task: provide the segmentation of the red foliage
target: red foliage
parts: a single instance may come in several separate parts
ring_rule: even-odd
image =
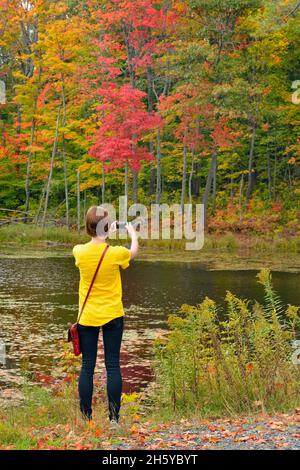
[[[209,232],[222,233],[232,232],[244,234],[251,233],[262,234],[266,234],[277,229],[280,224],[281,213],[272,209],[265,209],[261,208],[255,212],[255,201],[251,201],[245,211],[241,212],[238,203],[229,203],[226,208],[218,209],[213,216],[208,219],[208,228]]]
[[[135,75],[145,71],[154,62],[158,55],[163,54],[174,46],[170,42],[165,40],[165,37],[171,34],[175,30],[178,18],[184,14],[180,12],[170,5],[163,5],[157,1],[145,0],[112,0],[105,5],[105,9],[96,7],[94,14],[101,28],[101,30],[105,32],[97,44],[100,52],[99,59],[99,64],[102,74],[107,72],[107,76],[112,79],[121,74],[120,60],[127,61],[127,65]]]
[[[113,83],[104,83],[99,92],[102,98],[102,104],[97,108],[101,113],[101,125],[97,131],[96,136],[96,141],[90,150],[90,155],[107,164],[108,169],[123,167],[127,162],[132,169],[138,171],[143,160],[148,161],[154,159],[147,148],[140,144],[140,142],[145,134],[160,125],[160,119],[157,114],[147,112],[143,99],[145,97],[145,93],[133,87],[129,84],[124,85],[119,88]]]

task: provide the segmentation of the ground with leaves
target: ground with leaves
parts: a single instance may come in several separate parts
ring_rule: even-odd
[[[254,419],[246,418],[215,420],[217,421],[204,421],[197,424],[184,420],[179,424],[165,424],[150,428],[146,425],[133,427],[131,439],[122,438],[120,444],[112,446],[115,449],[167,449],[230,450],[251,450],[257,449],[262,450],[273,449],[271,450],[281,449],[300,450],[300,415],[295,414],[289,415],[285,414],[272,417],[261,416]]]
[[[261,413],[251,416],[217,419],[183,419],[161,418],[139,409],[139,398],[136,394],[123,396],[122,417],[120,424],[117,428],[111,428],[106,416],[107,412],[104,395],[97,393],[98,397],[94,402],[94,421],[89,422],[83,421],[78,410],[75,382],[63,386],[51,387],[35,387],[26,391],[23,400],[16,405],[0,406],[0,449],[33,449],[37,450],[52,449],[71,449],[80,450],[103,449],[107,450],[114,449],[126,450],[131,449],[196,449],[200,450],[213,449],[300,449],[300,408],[296,408],[293,413],[279,414],[272,416]]]

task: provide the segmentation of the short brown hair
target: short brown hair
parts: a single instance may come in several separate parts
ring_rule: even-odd
[[[99,222],[108,217],[108,211],[104,208],[100,206],[92,206],[87,210],[85,220],[86,233],[92,237],[96,237],[98,235],[97,232],[97,226]],[[108,230],[108,223],[106,223],[104,227],[104,231],[103,235],[107,234]]]

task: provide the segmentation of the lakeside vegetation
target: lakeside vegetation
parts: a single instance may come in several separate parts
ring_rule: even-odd
[[[0,227],[0,243],[4,246],[48,248],[68,248],[80,243],[84,243],[90,240],[83,230],[80,234],[75,230],[69,229],[65,227],[49,226],[45,228],[31,224],[18,223]],[[300,236],[285,237],[278,234],[267,233],[263,236],[258,234],[240,234],[229,232],[220,234],[212,233],[205,234],[205,243],[201,252],[215,251],[234,252],[247,249],[253,252],[278,253],[285,253],[296,254],[300,253]],[[175,240],[171,238],[170,240],[139,240],[143,251],[159,251],[162,255],[167,252],[185,251],[185,240]],[[114,244],[119,242],[124,243],[124,240],[110,240],[110,243]]]
[[[183,305],[179,314],[171,315],[168,321],[170,333],[156,342],[156,372],[157,386],[155,392],[155,406],[165,411],[169,409],[178,414],[214,415],[248,413],[258,410],[270,413],[290,410],[300,405],[300,367],[292,358],[293,349],[292,342],[296,340],[299,333],[300,322],[299,307],[289,305],[286,311],[272,286],[271,275],[267,269],[262,269],[257,277],[264,290],[265,300],[262,306],[256,301],[240,299],[230,292],[225,295],[226,309],[222,310],[214,301],[206,297],[202,303],[196,306]]]

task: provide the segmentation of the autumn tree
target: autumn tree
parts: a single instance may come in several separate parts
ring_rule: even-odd
[[[141,144],[143,136],[155,127],[160,125],[159,120],[154,113],[148,113],[143,100],[145,93],[132,86],[131,84],[126,84],[118,88],[114,83],[104,83],[99,92],[103,102],[97,108],[102,117],[100,125],[96,133],[96,141],[89,153],[103,163],[107,171],[116,168],[125,168],[125,195],[128,199],[128,171],[130,167],[134,171],[140,171],[142,161],[151,161],[153,157],[145,146]]]

